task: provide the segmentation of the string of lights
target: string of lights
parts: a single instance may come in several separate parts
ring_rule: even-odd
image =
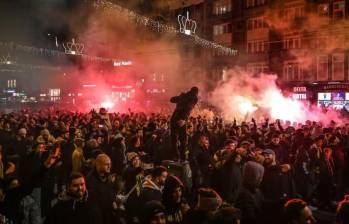
[[[48,56],[64,57],[68,54],[66,52],[55,50],[44,48],[39,48],[31,46],[23,45],[12,42],[1,42],[0,40],[0,48],[4,48],[10,51],[20,51],[33,54],[35,55]],[[86,54],[76,54],[78,55],[83,59],[85,60],[99,62],[113,62],[116,60],[112,58],[107,58],[95,56],[91,56]]]
[[[137,24],[141,25],[154,31],[165,33],[176,34],[181,34],[186,35],[192,37],[193,41],[200,46],[218,51],[224,55],[237,55],[238,51],[224,46],[209,40],[202,38],[197,35],[193,34],[187,35],[187,33],[182,32],[174,27],[167,25],[148,17],[139,14],[133,11],[123,7],[117,4],[104,0],[98,0],[94,2],[94,7],[97,9],[102,10],[106,12],[111,10],[115,11],[119,14],[127,16],[131,20],[132,20]]]

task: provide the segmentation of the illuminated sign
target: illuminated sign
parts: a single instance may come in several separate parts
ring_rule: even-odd
[[[344,101],[345,99],[345,93],[343,92],[332,92],[332,100],[335,101]]]
[[[326,101],[331,100],[331,93],[318,93],[318,100],[321,101]]]
[[[306,100],[307,99],[307,95],[304,93],[299,93],[301,94],[297,93],[295,94],[293,94],[292,97],[293,99],[298,100]]]
[[[307,88],[305,87],[294,87],[293,90],[293,92],[306,92],[307,90]]]
[[[128,66],[132,65],[132,61],[114,61],[113,64],[114,67]]]

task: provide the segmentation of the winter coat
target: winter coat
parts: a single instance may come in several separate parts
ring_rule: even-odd
[[[261,192],[258,187],[263,176],[264,172],[264,167],[256,162],[249,161],[244,165],[243,172],[243,184],[238,194],[235,206],[241,210],[242,215],[241,220],[241,224],[253,224],[260,223],[262,216],[263,197]]]
[[[35,200],[29,195],[28,195],[22,199],[20,203],[20,207],[22,219],[21,224],[41,224],[41,210],[39,206]]]
[[[61,197],[59,199],[57,203],[51,210],[45,220],[44,224],[76,224],[80,223],[87,224],[100,224],[104,223],[100,212],[97,208],[95,203],[89,199],[87,193],[82,200],[77,200],[65,194]]]
[[[4,200],[0,202],[0,213],[7,217],[10,220],[15,224],[21,224],[23,219],[23,213],[24,215],[21,205],[22,200],[33,191],[34,188],[37,184],[42,182],[42,180],[46,175],[48,170],[44,167],[41,167],[37,174],[34,175],[30,180],[29,182],[23,183],[17,187],[9,189],[5,191],[5,195],[6,195]]]
[[[242,177],[241,178],[242,172],[241,166],[239,163],[235,163],[233,159],[229,159],[221,168],[215,170],[213,175],[213,179],[212,183],[214,188],[224,200],[231,203],[235,201],[236,199],[239,188],[241,187]]]
[[[190,113],[198,101],[198,97],[194,94],[189,91],[190,92],[180,94],[179,96],[175,96],[170,99],[170,102],[176,104],[176,106],[175,110],[172,115],[171,120],[172,123],[179,120],[185,120],[189,118]]]
[[[241,210],[242,214],[241,220],[241,224],[254,224],[259,223],[263,213],[262,209],[263,203],[263,197],[261,191],[258,189],[249,189],[245,186],[240,189],[240,190],[238,194],[235,206]]]
[[[151,179],[152,178],[146,178],[145,182],[144,182],[142,187],[142,191],[140,195],[140,205],[143,206],[148,202],[151,201],[157,201],[161,202],[162,200],[162,189],[154,183]]]
[[[93,169],[89,174],[87,177],[87,187],[91,201],[92,201],[98,205],[98,209],[99,209],[102,215],[102,220],[100,223],[106,224],[110,224],[112,221],[113,203],[116,193],[112,183],[111,183],[107,180],[102,180],[95,169]]]

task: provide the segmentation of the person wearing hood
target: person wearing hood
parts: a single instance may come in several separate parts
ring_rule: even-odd
[[[182,223],[185,214],[190,208],[188,204],[184,198],[183,197],[184,186],[180,179],[175,176],[171,175],[167,177],[164,188],[162,198],[162,203],[165,207],[165,211],[166,219],[167,223],[172,224],[178,224]]]
[[[144,206],[147,202],[152,201],[162,201],[162,193],[163,187],[165,184],[168,174],[167,169],[162,166],[158,166],[153,169],[151,176],[146,177],[142,187],[142,191],[140,195],[140,201],[142,206]]]
[[[261,219],[262,215],[262,209],[263,197],[261,192],[259,186],[262,181],[264,173],[264,167],[260,164],[256,162],[252,161],[248,161],[243,167],[242,180],[242,186],[238,194],[235,206],[241,210],[241,224],[252,224],[259,223]]]
[[[126,153],[126,149],[125,138],[120,134],[116,134],[118,135],[115,135],[107,151],[108,156],[110,157],[113,165],[112,168],[112,173],[122,174],[122,173],[126,167],[127,162]]]
[[[136,175],[135,179],[141,179],[142,182],[139,184],[137,180],[135,182],[135,184],[130,191],[126,193],[130,194],[126,201],[125,206],[127,214],[127,218],[130,223],[137,222],[141,217],[146,204],[151,201],[156,201],[161,203],[162,199],[162,190],[166,180],[168,174],[166,168],[162,166],[156,166],[153,170],[150,176],[146,176],[143,181],[143,177]]]
[[[51,210],[45,220],[44,224],[59,224],[63,223],[68,224],[75,224],[79,223],[90,224],[96,224],[100,223],[101,219],[99,216],[100,215],[92,202],[88,196],[88,193],[86,188],[85,179],[82,174],[77,172],[73,172],[70,177],[67,184],[67,191],[62,194],[58,199],[57,203]]]
[[[169,102],[176,104],[176,107],[172,115],[170,120],[171,136],[171,148],[173,153],[174,159],[178,159],[185,160],[185,152],[188,141],[187,132],[186,134],[187,127],[186,122],[189,117],[192,110],[198,102],[198,95],[199,89],[196,87],[192,87],[191,90],[185,93],[181,93],[180,95],[172,97]],[[180,145],[178,149],[178,140]]]

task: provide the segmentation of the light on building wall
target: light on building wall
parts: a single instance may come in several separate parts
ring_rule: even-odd
[[[113,64],[114,67],[128,66],[132,65],[132,61],[114,61]]]

